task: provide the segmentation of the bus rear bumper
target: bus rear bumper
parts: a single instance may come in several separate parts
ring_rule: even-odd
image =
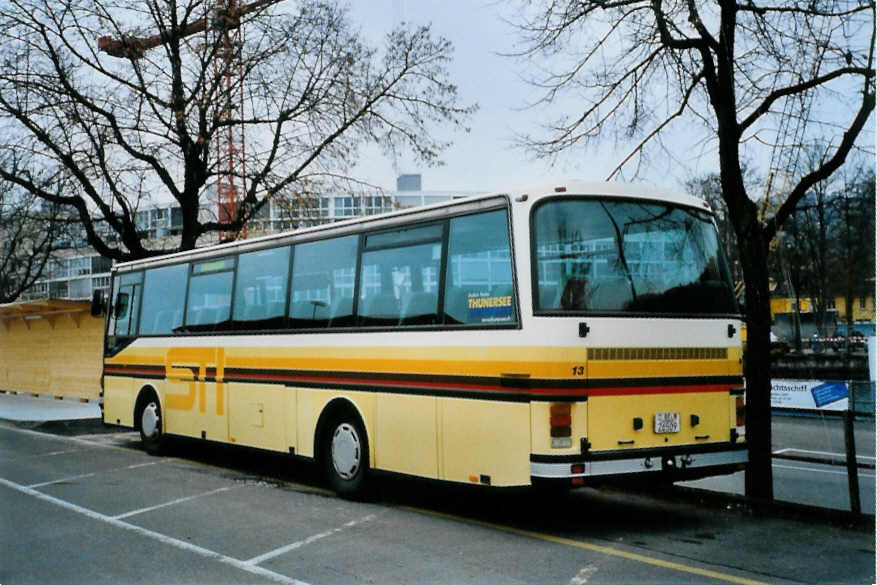
[[[748,460],[748,452],[745,444],[727,444],[692,446],[688,448],[627,450],[610,452],[596,452],[580,455],[567,456],[531,455],[531,478],[536,482],[547,480],[573,480],[572,485],[582,485],[625,476],[660,475],[662,480],[675,481],[731,473],[743,469]]]

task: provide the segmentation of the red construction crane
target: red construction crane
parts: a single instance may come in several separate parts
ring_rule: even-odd
[[[282,0],[257,0],[245,5],[236,0],[217,0],[212,6],[212,13],[185,26],[177,31],[163,30],[157,34],[144,38],[124,36],[119,40],[106,35],[98,39],[98,50],[114,57],[140,59],[146,51],[159,46],[175,38],[183,38],[203,32],[213,36],[205,46],[218,48],[218,59],[214,60],[215,71],[221,79],[224,101],[219,110],[219,121],[232,120],[236,111],[242,119],[244,97],[241,77],[243,73],[240,50],[243,44],[240,24],[243,16],[276,3]],[[220,223],[232,223],[236,218],[237,202],[245,197],[245,182],[246,170],[244,130],[242,125],[228,124],[216,137],[217,169],[217,218]],[[220,240],[237,235],[232,233],[221,233]],[[239,188],[236,183],[236,176],[241,176]],[[245,226],[242,231],[245,236]]]

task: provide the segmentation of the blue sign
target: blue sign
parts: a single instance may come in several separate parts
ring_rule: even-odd
[[[847,386],[845,382],[826,382],[810,389],[816,407],[820,408],[827,404],[848,398],[849,394]]]

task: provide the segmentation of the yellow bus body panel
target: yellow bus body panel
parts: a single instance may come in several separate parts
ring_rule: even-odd
[[[370,459],[370,465],[375,466],[374,454],[375,450],[375,394],[367,392],[325,389],[301,388],[290,388],[296,392],[297,403],[296,436],[295,450],[296,454],[307,457],[316,457],[314,442],[319,419],[327,405],[334,399],[342,399],[354,406],[363,421],[369,443]]]
[[[105,361],[108,366],[148,369],[166,379],[145,380],[116,373],[105,377],[105,421],[133,427],[133,408],[139,390],[148,384],[157,389],[163,405],[165,432],[315,457],[315,436],[320,416],[331,401],[339,398],[353,404],[363,421],[369,442],[369,464],[378,469],[431,478],[496,485],[526,485],[530,483],[530,454],[560,456],[581,454],[583,438],[589,441],[592,452],[727,441],[736,422],[734,397],[725,392],[694,391],[666,393],[661,378],[740,375],[740,348],[729,347],[720,359],[690,359],[699,349],[685,350],[673,359],[641,359],[650,349],[603,354],[599,359],[586,359],[591,350],[583,347],[462,347],[214,347],[132,347]],[[527,379],[580,381],[591,389],[586,399],[571,395],[571,439],[569,447],[551,447],[550,401],[535,394],[523,400],[447,397],[397,390],[382,392],[379,388],[355,390],[333,388],[332,376],[350,376],[360,372],[366,385],[370,374],[472,376],[477,389],[479,377],[512,381],[510,388],[528,388]],[[258,377],[293,372],[316,380],[326,376],[325,388],[296,386],[294,377],[257,383],[225,380],[225,371],[232,368],[250,370]],[[681,432],[656,436],[652,419],[657,411],[680,412]],[[642,381],[655,376],[655,393],[637,393],[637,386],[617,390],[630,377]],[[642,418],[643,428],[634,432],[633,418]],[[691,414],[697,414],[700,423],[691,427]]]
[[[197,380],[170,380],[153,384],[163,393],[164,432],[190,437],[203,438],[214,441],[228,441],[228,410],[226,384],[219,384]]]
[[[589,421],[589,438],[592,450],[598,451],[720,442],[730,440],[727,392],[704,393],[646,394],[631,396],[591,396],[588,401]],[[654,413],[661,411],[680,412],[680,433],[656,434],[654,430]],[[642,419],[643,425],[640,430],[634,430],[634,418]],[[691,415],[696,415],[700,422],[695,426],[691,425]]]
[[[294,433],[295,420],[289,421],[289,406],[295,404],[295,393],[282,386],[270,384],[228,383],[228,436],[231,443],[285,452],[293,443],[287,442],[287,434],[290,422]]]
[[[137,393],[140,389],[143,381],[132,378],[112,376],[104,378],[104,404],[103,415],[105,423],[134,427],[133,412]]]
[[[525,430],[529,428],[530,414],[530,403],[518,403],[448,398],[439,400],[441,421],[443,479],[460,482],[482,483],[482,476],[490,477],[490,485],[499,486],[526,485],[530,482],[529,452],[530,438]]]
[[[375,466],[380,469],[404,473],[434,479],[438,479],[437,398],[432,396],[378,394],[376,400],[376,419],[374,424]]]

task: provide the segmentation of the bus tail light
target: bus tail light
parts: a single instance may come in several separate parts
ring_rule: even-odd
[[[736,426],[741,427],[745,425],[745,397],[742,395],[736,397],[735,403],[736,407]]]
[[[568,448],[572,446],[571,431],[571,405],[568,403],[557,403],[550,406],[550,428],[551,444],[552,448]]]

